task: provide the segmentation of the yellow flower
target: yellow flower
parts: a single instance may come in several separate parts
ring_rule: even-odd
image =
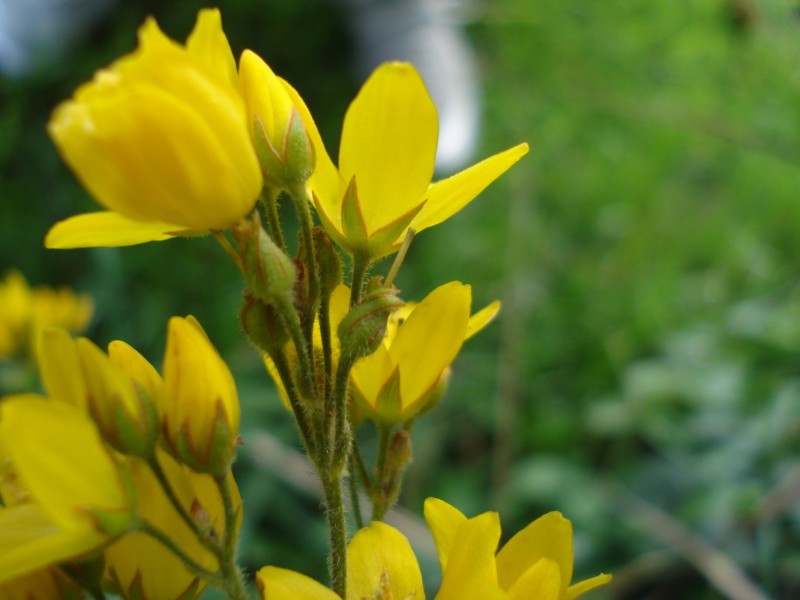
[[[144,358],[124,342],[114,342],[116,360],[113,360],[87,338],[72,340],[65,330],[51,327],[43,333],[41,340],[40,372],[43,383],[50,397],[88,411],[98,426],[105,440],[121,453],[145,457],[151,456],[161,431],[160,388],[160,376]]]
[[[499,518],[496,512],[487,512],[469,519],[449,504],[431,497],[425,502],[425,516],[436,543],[442,569],[442,583],[435,600],[571,600],[611,580],[611,575],[600,575],[570,586],[573,560],[571,523],[558,513],[550,513],[536,520],[516,535],[496,554],[501,534]],[[354,535],[347,549],[347,600],[424,600],[425,596],[417,560],[406,538],[399,531],[381,522],[374,522]],[[334,592],[300,573],[274,567],[265,567],[257,572],[257,584],[264,600],[335,600],[339,597]]]
[[[46,246],[53,248],[129,245],[166,239],[173,235],[227,228],[252,210],[263,184],[257,158],[249,137],[244,103],[239,93],[235,62],[217,10],[201,10],[196,25],[184,47],[167,38],[150,18],[139,31],[139,49],[96,74],[94,80],[78,88],[73,98],[57,107],[47,128],[62,156],[86,188],[107,211],[79,215],[56,224],[47,235]]]
[[[431,184],[438,136],[438,120],[435,107],[419,75],[411,65],[402,63],[387,63],[378,68],[366,82],[346,113],[341,139],[338,171],[327,154],[313,119],[298,94],[287,87],[316,151],[316,168],[309,182],[322,223],[337,243],[348,251],[365,259],[377,258],[395,251],[410,227],[418,231],[442,222],[461,209],[528,151],[528,144],[521,144],[491,157],[447,179]]]
[[[26,353],[36,355],[40,333],[49,326],[60,326],[74,333],[83,330],[91,319],[95,307],[90,297],[83,295],[77,295],[68,288],[54,289],[44,286],[31,289],[22,275],[16,271],[10,271],[0,285],[0,358],[21,355]]]
[[[249,50],[245,50],[240,58],[239,71],[241,91],[247,105],[248,127],[259,157],[264,175],[268,182],[280,188],[288,188],[292,182],[305,182],[314,167],[314,149],[308,137],[299,114],[289,93],[287,84],[275,75],[268,65],[257,55]]]
[[[133,532],[120,539],[106,550],[105,557],[108,577],[125,599],[144,598],[154,600],[173,600],[195,598],[205,586],[178,558],[158,541],[144,533]],[[131,459],[130,464],[132,479],[138,494],[137,514],[161,531],[198,564],[213,572],[220,568],[216,559],[201,543],[177,513],[149,468],[140,459]],[[194,517],[216,540],[224,537],[224,508],[218,489],[211,476],[192,472],[164,453],[159,453],[158,459],[172,488],[186,511]],[[228,475],[234,494],[234,501],[238,507],[241,501],[233,478]]]
[[[356,410],[373,420],[391,423],[406,422],[439,398],[448,374],[448,370],[465,340],[485,326],[499,311],[499,301],[494,303],[470,317],[471,287],[458,282],[451,282],[436,289],[417,305],[410,304],[394,313],[390,319],[383,342],[374,353],[358,361],[351,371],[351,392],[357,403]]]
[[[405,536],[393,527],[380,522],[373,522],[370,526],[360,530],[352,539],[347,550],[347,600],[425,600],[425,595],[418,562]],[[466,529],[460,540],[462,549],[454,557],[450,568],[445,572],[441,589],[436,600],[503,600],[507,598],[498,587],[493,569],[494,552],[499,536],[499,526],[494,537],[494,545],[487,553],[485,535],[494,535],[481,519]],[[289,570],[265,566],[257,574],[257,583],[264,600],[279,598],[283,600],[335,600],[339,598],[334,592],[303,575]]]
[[[103,443],[95,425],[84,411],[65,403],[29,396],[4,397],[0,412],[0,443],[8,465],[4,468],[13,471],[25,496],[0,510],[0,582],[4,582],[53,564],[81,556],[102,546],[127,530],[132,520],[130,489],[125,482],[126,475],[109,449]]]
[[[571,585],[573,566],[572,527],[570,522],[557,512],[551,512],[539,518],[511,538],[495,556],[497,583],[510,600],[571,600],[611,580],[611,575],[602,574]],[[462,553],[465,545],[462,536],[476,521],[492,515],[492,534],[474,538],[470,551],[477,552],[491,551],[494,555],[500,535],[500,526],[495,513],[488,513],[469,519],[454,507],[439,499],[430,498],[425,501],[425,516],[437,547],[441,566],[445,574],[452,569],[451,562]],[[442,587],[442,593],[446,589],[444,581]]]
[[[168,323],[168,337],[163,369],[164,383],[163,401],[165,438],[170,450],[193,470],[206,473],[221,474],[227,470],[235,455],[240,418],[239,400],[234,380],[227,366],[202,329],[191,320],[173,316]]]

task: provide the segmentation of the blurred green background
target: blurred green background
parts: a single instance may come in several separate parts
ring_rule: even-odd
[[[461,351],[446,400],[414,429],[414,455],[401,504],[417,516],[427,495],[441,497],[469,514],[500,509],[506,535],[518,530],[543,512],[558,509],[574,522],[577,578],[612,571],[616,579],[593,598],[800,598],[800,180],[800,6],[787,0],[710,0],[692,3],[669,0],[495,0],[479,4],[467,29],[478,55],[484,103],[480,157],[528,140],[532,152],[464,211],[416,239],[397,282],[408,299],[419,299],[435,286],[455,278],[472,284],[475,308],[501,297],[503,316]],[[302,486],[306,471],[281,453],[298,446],[297,437],[256,354],[243,339],[235,317],[243,285],[236,270],[211,239],[178,240],[125,249],[45,251],[41,243],[50,224],[95,206],[59,158],[44,129],[50,110],[101,67],[135,47],[135,31],[147,15],[154,15],[170,37],[185,40],[200,4],[121,1],[107,18],[55,62],[21,77],[0,79],[0,274],[14,266],[34,284],[69,285],[94,296],[98,310],[89,334],[100,343],[123,338],[160,363],[168,315],[193,313],[199,318],[235,372],[244,406],[244,448],[236,469],[247,512],[241,557],[249,570],[267,563],[296,569],[324,579],[325,535],[317,498]],[[222,4],[223,22],[235,54],[251,47],[301,92],[318,120],[329,147],[334,149],[345,108],[361,84],[352,70],[352,45],[342,13],[321,0],[232,1]],[[435,558],[420,550],[433,590],[438,576]],[[431,543],[414,529],[411,542],[423,549]]]

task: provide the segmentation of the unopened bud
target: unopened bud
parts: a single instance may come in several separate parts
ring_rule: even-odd
[[[338,332],[343,356],[351,360],[355,360],[373,353],[381,342],[385,334],[388,317],[395,310],[403,306],[403,301],[398,297],[396,287],[377,288],[359,301],[342,320],[338,328]]]
[[[284,296],[291,293],[296,277],[296,270],[293,262],[272,240],[269,236],[257,222],[251,222],[249,228],[241,229],[237,232],[239,239],[245,274],[249,288],[255,297],[269,304],[281,304]]]
[[[313,230],[313,240],[318,271],[320,279],[321,295],[324,298],[329,298],[338,285],[342,282],[342,264],[341,259],[332,241],[322,226],[316,226]]]
[[[245,289],[244,298],[239,312],[240,322],[250,341],[259,349],[268,354],[281,349],[289,340],[289,334],[276,308],[256,298],[249,291]]]

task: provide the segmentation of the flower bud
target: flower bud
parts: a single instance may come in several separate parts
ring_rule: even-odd
[[[296,269],[292,260],[275,244],[267,233],[257,222],[251,221],[248,227],[237,229],[236,234],[239,239],[241,256],[243,260],[245,275],[251,293],[257,298],[268,304],[279,305],[285,302],[286,295],[291,294],[297,275]]]
[[[332,241],[322,226],[316,226],[313,230],[313,239],[318,270],[320,279],[321,292],[322,298],[329,298],[338,285],[342,283],[342,266],[341,259]]]
[[[250,341],[261,351],[271,354],[281,349],[289,341],[289,335],[277,310],[272,306],[254,297],[248,290],[244,290],[244,298],[239,313],[240,322]]]
[[[248,120],[254,145],[258,155],[265,181],[270,185],[283,189],[298,183],[304,183],[312,174],[315,164],[315,152],[302,120],[283,81],[277,77],[263,60],[251,51],[245,50],[241,56],[239,74],[240,86],[247,108]]]
[[[174,317],[169,320],[167,347],[164,362],[164,431],[167,444],[171,452],[196,472],[221,475],[228,469],[235,456],[240,418],[240,410],[237,390],[229,369],[203,332],[186,319]]]
[[[88,408],[104,438],[110,445],[123,454],[146,457],[152,454],[161,429],[159,413],[155,400],[146,392],[144,387],[138,385],[104,353],[99,348],[86,338],[80,338],[76,342],[78,356],[87,390]]]
[[[396,287],[377,288],[359,301],[342,320],[338,328],[338,335],[340,340],[342,356],[354,360],[368,355],[375,351],[381,342],[386,331],[386,324],[391,312],[403,306],[402,300],[398,297]]]

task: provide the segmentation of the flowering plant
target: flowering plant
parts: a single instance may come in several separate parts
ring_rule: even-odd
[[[241,272],[246,285],[239,315],[241,327],[264,361],[297,425],[299,438],[322,486],[329,539],[329,587],[282,567],[264,566],[255,577],[262,598],[379,599],[425,597],[419,567],[404,534],[381,522],[398,495],[411,455],[413,425],[445,394],[451,365],[465,341],[490,323],[500,309],[497,302],[472,314],[471,287],[459,282],[444,283],[417,304],[404,302],[394,280],[416,231],[436,225],[456,213],[528,151],[525,143],[501,152],[445,180],[431,183],[438,130],[436,110],[419,75],[409,64],[385,63],[369,78],[346,113],[338,166],[333,165],[302,97],[253,52],[245,50],[237,68],[217,10],[203,10],[185,46],[168,39],[151,19],[140,30],[140,48],[99,73],[55,111],[48,129],[64,159],[104,210],[57,222],[45,239],[50,248],[129,245],[211,233]],[[20,394],[4,398],[0,406],[0,590],[3,598],[101,598],[112,592],[126,599],[171,600],[195,598],[210,584],[235,600],[248,598],[248,584],[235,559],[243,506],[231,469],[239,443],[240,408],[236,384],[223,358],[195,318],[170,318],[162,373],[122,340],[110,343],[107,353],[85,338],[73,339],[63,327],[42,328],[39,335],[39,371],[46,395]],[[442,500],[428,499],[424,512],[438,549],[444,579],[436,598],[571,599],[611,579],[606,574],[572,585],[572,527],[558,512],[545,515],[514,536],[498,553],[499,517],[491,511],[470,519]],[[284,197],[293,202],[300,236],[296,253],[287,244],[277,208]],[[372,425],[380,439],[373,467],[368,468],[354,431]],[[345,519],[344,479],[350,483],[350,506],[359,530],[350,538]],[[357,488],[362,487],[371,503],[371,524],[364,521]],[[386,275],[375,273],[375,260],[398,253]],[[350,276],[345,283],[343,257],[349,258]]]

